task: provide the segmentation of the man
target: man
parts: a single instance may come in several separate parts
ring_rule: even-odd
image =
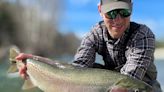
[[[130,22],[130,16],[132,12],[132,4],[131,0],[100,0],[100,4],[98,6],[98,10],[103,20],[96,24],[92,29],[86,36],[82,41],[81,45],[78,50],[75,56],[75,61],[74,59],[73,65],[79,66],[82,67],[94,67],[108,69],[115,71],[117,71],[121,73],[137,79],[142,80],[152,86],[154,90],[153,92],[162,92],[160,88],[160,86],[156,79],[157,77],[157,72],[154,63],[155,38],[154,35],[150,29],[145,25],[136,23],[134,22]],[[104,65],[102,65],[94,63],[95,59],[96,53],[100,54],[103,58],[104,62]],[[34,55],[22,54],[17,57],[18,60],[23,59],[31,57]],[[115,88],[112,92],[126,92],[126,89],[119,88]],[[22,71],[26,68],[23,68],[20,72],[24,77],[25,71]]]
[[[84,67],[99,67],[116,71],[120,72],[122,74],[128,75],[128,76],[136,78],[145,82],[149,84],[154,88],[154,92],[161,92],[160,86],[156,80],[157,76],[157,72],[154,63],[155,38],[154,35],[150,29],[146,26],[141,24],[133,23],[135,22],[130,22],[130,16],[132,12],[132,4],[131,0],[100,0],[100,4],[98,5],[98,9],[101,16],[103,20],[94,26],[90,32],[82,41],[81,45],[76,54],[75,57],[74,65],[78,65]],[[102,56],[105,64],[104,66],[100,65],[94,64],[96,52]]]

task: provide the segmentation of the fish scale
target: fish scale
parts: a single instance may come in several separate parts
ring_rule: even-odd
[[[46,68],[46,65],[42,65],[44,64],[37,61],[31,60],[27,60],[27,70],[28,75],[30,75],[32,79],[35,78],[35,80],[38,80],[38,84],[37,82],[36,85],[40,85],[41,82],[44,81],[48,83],[42,83],[45,84],[52,84],[47,81],[53,81],[52,86],[54,83],[54,86],[60,83],[63,88],[63,84],[64,85],[65,85],[64,87],[69,87],[66,89],[68,89],[72,90],[71,86],[75,88],[74,89],[82,90],[86,89],[90,91],[91,92],[93,92],[89,90],[96,89],[96,86],[101,89],[101,86],[105,86],[103,85],[107,82],[103,81],[105,82],[100,82],[101,79],[104,77],[97,77],[96,80],[98,80],[99,82],[95,82],[94,76],[92,77],[88,77],[90,76],[89,73],[85,74],[82,76],[80,76],[81,74],[80,72],[84,72],[80,70],[82,69],[76,69],[78,70],[73,73],[69,73],[75,71],[71,69],[67,69],[65,72],[63,68],[63,71],[54,69],[54,67],[50,67]],[[38,79],[42,79],[40,77],[44,76],[47,75],[46,77],[49,78],[45,80],[45,78],[41,80]],[[33,62],[33,65],[30,65],[28,62]],[[80,73],[80,74],[78,78],[77,74],[79,74]],[[40,67],[45,66],[42,68]],[[51,70],[46,70],[49,69]],[[30,68],[30,72],[29,70]],[[86,92],[85,90],[84,92]],[[36,69],[33,69],[34,68]],[[88,73],[88,70],[87,71]],[[84,88],[85,87],[87,88]]]
[[[109,92],[111,88],[115,86],[120,87],[126,88],[127,89],[131,92],[137,92],[134,90],[139,90],[139,92],[152,92],[152,87],[144,82],[133,78],[131,78],[125,75],[120,74],[120,73],[108,70],[103,69],[89,68],[82,68],[74,66],[70,64],[57,62],[58,61],[41,61],[33,59],[27,59],[27,60],[23,62],[19,61],[16,61],[15,58],[18,54],[18,50],[17,52],[14,48],[11,48],[10,53],[11,59],[10,59],[13,65],[12,69],[15,70],[13,67],[15,67],[14,66],[18,68],[24,63],[26,63],[27,69],[27,73],[29,77],[28,79],[23,86],[24,89],[35,87],[37,87],[44,91],[45,92]],[[27,86],[27,81],[29,81],[28,84]]]

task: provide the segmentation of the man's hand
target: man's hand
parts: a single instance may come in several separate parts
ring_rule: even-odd
[[[33,58],[33,55],[31,54],[20,53],[16,58],[16,60],[23,60],[31,58]]]
[[[33,55],[31,54],[20,53],[16,58],[16,59],[18,62],[21,61],[28,59],[33,58]],[[27,79],[28,76],[26,72],[27,68],[25,62],[24,65],[23,65],[19,68],[19,72],[20,76],[24,79]]]

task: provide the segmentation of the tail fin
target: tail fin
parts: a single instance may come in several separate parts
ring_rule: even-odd
[[[14,46],[10,48],[9,57],[10,63],[11,65],[9,69],[8,68],[8,73],[12,73],[17,71],[16,61],[15,57],[16,59],[16,56],[20,53],[20,49],[19,51],[18,47]]]
[[[18,70],[17,67],[17,63],[15,57],[16,59],[16,57],[20,52],[19,48],[15,46],[14,46],[10,48],[9,58],[11,65],[9,69],[8,68],[8,73],[12,73],[17,71]],[[36,87],[32,82],[30,79],[26,79],[28,80],[25,80],[24,85],[22,87],[23,90],[30,89]]]

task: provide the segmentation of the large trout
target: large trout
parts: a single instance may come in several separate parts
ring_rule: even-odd
[[[128,76],[115,72],[108,70],[92,68],[82,68],[76,67],[70,64],[57,62],[58,61],[39,61],[35,59],[28,59],[24,61],[18,61],[14,58],[18,55],[19,51],[15,48],[11,48],[10,51],[10,59],[12,66],[9,70],[11,72],[15,72],[17,67],[19,69],[22,64],[26,62],[27,69],[27,73],[29,77],[25,82],[25,83],[23,87],[24,89],[33,87],[34,86],[39,88],[45,92],[110,92],[111,88],[114,87],[120,87],[128,89],[128,92],[152,92],[152,87],[142,81],[128,77]]]

